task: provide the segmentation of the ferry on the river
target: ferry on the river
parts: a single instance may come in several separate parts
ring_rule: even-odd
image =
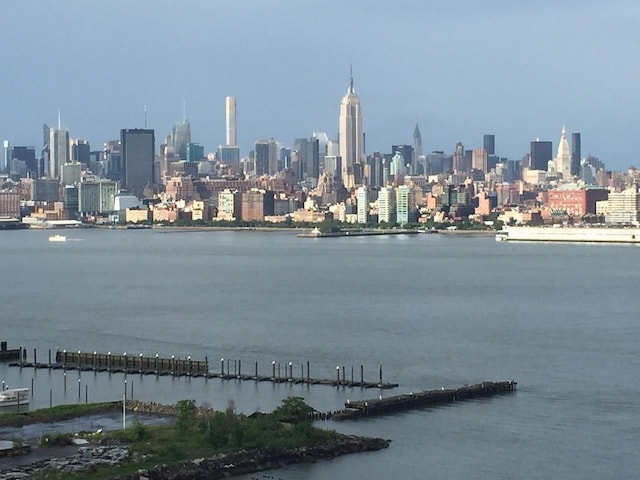
[[[7,389],[3,391],[0,391],[0,407],[15,407],[28,406],[30,402],[30,388],[16,388],[14,389]]]
[[[67,239],[66,236],[65,236],[57,234],[55,235],[49,236],[49,241],[52,242],[66,242]]]
[[[595,243],[615,243],[640,244],[640,228],[634,227],[627,228],[621,227],[570,227],[558,226],[532,227],[522,226],[512,227],[506,226],[496,234],[496,241],[564,242]]]

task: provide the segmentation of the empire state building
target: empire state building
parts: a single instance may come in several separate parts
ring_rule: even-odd
[[[365,161],[363,127],[361,111],[360,100],[355,92],[353,84],[353,77],[351,76],[347,94],[343,97],[340,108],[339,125],[339,152],[342,160],[342,180],[346,188],[350,189],[361,183],[362,179],[362,169]]]

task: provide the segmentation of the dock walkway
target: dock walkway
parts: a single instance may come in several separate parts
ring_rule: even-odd
[[[360,365],[360,379],[355,379],[352,367],[350,381],[346,376],[345,367],[336,367],[337,376],[333,379],[312,378],[310,374],[311,368],[310,362],[306,362],[306,373],[304,364],[299,364],[299,375],[294,375],[292,362],[285,364],[272,361],[269,375],[260,374],[258,361],[254,362],[250,373],[243,372],[243,365],[241,360],[220,359],[220,371],[211,371],[207,356],[204,360],[195,360],[189,356],[185,358],[152,356],[120,354],[57,350],[54,357],[49,349],[47,362],[38,362],[36,349],[33,353],[33,361],[26,361],[26,349],[20,348],[19,360],[8,364],[14,367],[59,370],[72,370],[161,376],[185,376],[198,378],[266,382],[332,386],[343,387],[390,389],[398,387],[397,383],[382,382],[382,366],[379,370],[379,378],[377,382],[364,381],[364,366]]]

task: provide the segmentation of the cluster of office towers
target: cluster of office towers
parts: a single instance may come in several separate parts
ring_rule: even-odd
[[[34,147],[10,147],[9,142],[4,141],[5,157],[4,168],[17,177],[31,176],[36,177],[45,176],[58,180],[65,186],[78,179],[78,164],[85,164],[93,174],[119,182],[121,187],[142,198],[146,189],[163,182],[163,178],[183,175],[202,176],[203,170],[198,164],[210,160],[229,167],[224,172],[228,175],[255,177],[274,174],[284,169],[293,171],[295,179],[313,188],[320,182],[323,175],[328,176],[335,185],[343,185],[349,192],[360,186],[380,188],[392,183],[401,184],[403,176],[448,173],[488,173],[500,163],[507,164],[507,159],[496,156],[495,135],[485,135],[482,149],[465,150],[459,141],[453,154],[437,151],[423,155],[421,134],[418,125],[414,126],[413,143],[393,145],[390,153],[365,154],[365,137],[361,104],[351,75],[347,91],[340,104],[338,140],[331,140],[326,133],[316,132],[309,138],[297,138],[290,149],[272,139],[257,140],[249,157],[241,158],[238,144],[235,97],[225,97],[226,136],[224,145],[220,145],[215,153],[205,158],[203,146],[191,141],[190,125],[185,113],[183,121],[175,125],[156,153],[154,129],[147,129],[145,111],[145,128],[121,129],[119,140],[107,141],[101,151],[91,151],[87,140],[70,139],[68,130],[61,127],[60,114],[56,128],[44,125],[42,155],[38,158]],[[564,179],[580,174],[580,133],[571,133],[571,148],[563,128],[558,155],[553,157],[552,142],[535,140],[530,144],[530,153],[520,161],[510,161],[514,177],[522,166],[532,170],[554,170]]]

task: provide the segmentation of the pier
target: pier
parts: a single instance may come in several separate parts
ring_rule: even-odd
[[[52,352],[50,348],[45,362],[37,362],[37,350],[33,349],[33,361],[27,361],[26,349],[22,348],[17,349],[16,361],[9,363],[13,367],[59,370],[72,370],[162,376],[183,376],[231,380],[318,385],[345,387],[388,389],[399,387],[397,383],[383,382],[382,366],[378,366],[378,382],[365,381],[364,372],[364,365],[360,365],[359,378],[355,377],[354,366],[350,370],[350,378],[347,378],[347,370],[345,366],[336,366],[336,377],[332,379],[311,378],[311,366],[310,362],[297,364],[272,361],[269,365],[269,374],[261,373],[257,360],[247,366],[241,360],[221,359],[216,369],[210,365],[208,357],[203,359],[181,358],[174,356],[169,357],[153,356],[122,354],[58,350]]]
[[[437,405],[513,392],[516,390],[517,382],[513,380],[494,382],[483,382],[479,384],[465,386],[455,389],[444,389],[405,394],[384,398],[356,401],[346,401],[344,410],[330,413],[330,418],[334,420],[345,420],[389,414],[401,411]]]

